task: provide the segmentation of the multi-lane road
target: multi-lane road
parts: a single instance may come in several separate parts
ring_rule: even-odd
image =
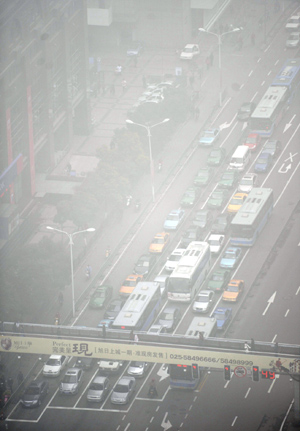
[[[58,392],[58,379],[50,380],[50,394],[40,409],[24,410],[18,403],[11,411],[8,418],[11,429],[34,430],[77,430],[98,429],[110,431],[204,430],[237,430],[250,431],[258,429],[264,417],[268,419],[268,425],[273,424],[286,412],[293,398],[293,383],[288,376],[279,375],[272,381],[252,382],[251,375],[244,378],[232,377],[231,381],[225,382],[222,372],[207,372],[195,392],[170,391],[166,369],[160,365],[153,363],[147,376],[138,382],[136,394],[132,401],[124,407],[116,407],[111,404],[109,397],[99,406],[89,405],[86,400],[86,388],[97,371],[96,363],[93,369],[86,373],[83,387],[78,395],[70,397],[61,396]],[[243,250],[243,259],[232,275],[245,281],[246,288],[241,301],[233,306],[234,318],[226,333],[229,338],[296,344],[300,344],[299,326],[300,284],[298,265],[300,241],[299,216],[299,196],[300,172],[299,168],[300,110],[298,93],[286,114],[274,133],[274,137],[282,142],[282,150],[268,174],[260,174],[259,179],[260,185],[274,189],[275,204],[273,214],[255,245],[250,249]],[[237,55],[229,52],[223,66],[232,72],[232,81],[240,83],[238,94],[230,96],[212,120],[214,126],[221,126],[222,130],[218,145],[224,147],[229,156],[247,131],[244,124],[236,121],[236,112],[242,102],[251,100],[258,101],[286,59],[296,54],[285,49],[286,36],[283,26],[270,45],[256,57]],[[123,280],[132,270],[134,264],[140,255],[146,251],[153,236],[161,230],[166,214],[178,207],[183,192],[189,186],[200,167],[205,166],[206,158],[209,150],[196,148],[191,145],[188,154],[176,175],[160,195],[138,230],[134,233],[125,250],[109,271],[105,280],[114,286],[116,296]],[[213,180],[204,190],[195,208],[187,213],[185,224],[180,231],[173,234],[169,248],[158,261],[151,278],[161,271],[167,255],[178,243],[183,229],[188,226],[195,210],[204,207],[221,174],[226,168],[226,161],[215,173]],[[95,327],[101,319],[102,314],[84,307],[75,324]],[[184,334],[192,317],[190,306],[180,305],[183,316],[175,333]],[[150,401],[147,395],[150,378],[155,378],[158,386],[158,398]],[[194,138],[189,132],[187,123],[185,136],[192,142]],[[214,257],[212,270],[218,267],[220,261]],[[249,173],[253,168],[256,153],[252,158]],[[119,376],[114,376],[111,381],[112,387]],[[126,373],[126,364],[121,372]]]

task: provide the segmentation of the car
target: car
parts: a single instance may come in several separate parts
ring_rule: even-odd
[[[216,319],[217,323],[217,330],[220,331],[226,329],[232,318],[232,308],[222,307],[218,307],[214,312],[212,317],[213,317]]]
[[[90,299],[89,303],[89,307],[95,309],[100,309],[104,307],[111,299],[113,294],[113,290],[112,286],[106,285],[102,285],[97,287],[96,288]]]
[[[69,395],[77,394],[81,385],[82,385],[84,372],[81,368],[74,368],[74,367],[68,369],[60,384],[59,389],[60,394]]]
[[[119,313],[123,306],[126,300],[125,298],[114,298],[116,299],[112,299],[108,305],[104,313],[104,319],[112,320],[113,321]]]
[[[256,151],[260,145],[261,143],[261,136],[257,133],[253,133],[253,132],[249,134],[243,144],[243,145],[248,146],[251,151]]]
[[[239,172],[234,170],[230,171],[225,171],[222,175],[220,180],[218,183],[218,188],[222,188],[229,189],[233,187],[238,181],[239,176]]]
[[[134,376],[135,378],[144,377],[147,372],[149,367],[149,363],[140,361],[131,361],[128,367],[127,372],[130,376]]]
[[[237,194],[236,192],[232,198],[231,198],[227,207],[227,212],[232,214],[238,212],[248,195],[247,193],[237,192]]]
[[[239,109],[237,115],[237,119],[240,121],[245,121],[249,120],[250,117],[256,107],[256,104],[253,102],[244,102]]]
[[[287,31],[293,31],[291,32],[298,31],[300,28],[300,15],[293,15],[295,16],[291,16],[288,20],[285,27]]]
[[[137,57],[141,55],[143,51],[143,45],[141,42],[135,41],[128,47],[127,52],[127,56],[130,57]]]
[[[183,221],[185,213],[186,212],[182,209],[178,209],[176,210],[172,210],[168,215],[164,223],[164,229],[167,230],[176,230],[180,225]]]
[[[223,301],[232,302],[237,302],[244,288],[244,282],[245,281],[241,280],[232,279],[229,283],[226,288],[223,292],[222,299]]]
[[[43,375],[49,377],[55,377],[59,376],[61,372],[65,367],[69,361],[69,357],[64,355],[51,355],[48,359],[43,368]]]
[[[124,364],[123,361],[114,360],[102,359],[98,362],[99,370],[98,374],[104,376],[109,375],[113,375],[118,373],[121,371]]]
[[[109,319],[101,319],[97,326],[98,328],[102,328],[105,327],[107,329],[111,327],[113,322],[113,320]]]
[[[211,228],[211,232],[215,234],[226,234],[228,231],[230,227],[231,218],[229,214],[225,213],[223,213],[216,217],[215,221],[213,223]]]
[[[244,175],[240,181],[237,189],[240,193],[241,192],[249,194],[252,189],[252,188],[257,186],[257,175],[254,173],[248,173]]]
[[[230,271],[228,270],[215,270],[210,276],[206,285],[207,289],[215,291],[215,292],[219,292],[223,290],[227,285],[230,279]]]
[[[155,264],[156,261],[155,256],[148,254],[143,254],[138,260],[134,267],[134,273],[139,275],[143,275],[145,277],[152,269]]]
[[[210,146],[214,144],[218,139],[219,138],[220,130],[219,128],[209,128],[203,131],[198,139],[198,145],[205,146]]]
[[[166,232],[162,232],[157,234],[156,234],[151,243],[149,247],[149,251],[150,253],[161,254],[164,250],[170,239],[170,234]]]
[[[269,152],[274,160],[277,156],[278,156],[281,151],[281,142],[278,140],[267,140],[263,146],[262,148],[262,152],[265,153]]]
[[[190,207],[194,206],[200,193],[200,192],[199,188],[195,187],[189,187],[185,192],[180,202],[181,206],[186,207]]]
[[[111,402],[114,404],[127,404],[130,400],[135,390],[136,385],[136,381],[134,377],[130,376],[124,376],[119,379],[119,380],[116,385],[113,389],[111,396]]]
[[[207,204],[208,208],[215,209],[221,208],[224,205],[228,198],[228,192],[224,189],[217,189],[213,191],[209,197]]]
[[[92,381],[88,388],[87,395],[87,401],[90,402],[101,402],[105,399],[109,392],[110,388],[110,383],[108,377],[104,376],[96,376]]]
[[[226,155],[226,153],[225,149],[221,147],[222,148],[214,148],[209,154],[207,160],[207,165],[210,166],[218,166],[222,164],[225,159]]]
[[[120,287],[119,294],[122,296],[129,296],[138,283],[143,280],[143,275],[137,274],[131,274],[126,278],[122,284],[121,289]]]
[[[210,210],[203,209],[196,212],[195,217],[192,222],[193,224],[194,225],[199,227],[203,230],[202,231],[206,230],[210,230],[209,229],[213,221],[213,216]]]
[[[286,47],[289,48],[297,48],[299,46],[300,40],[300,32],[292,32],[289,36],[287,40],[286,41]]]
[[[203,231],[200,227],[195,225],[191,225],[183,234],[183,235],[180,241],[180,247],[185,248],[193,241],[198,241],[202,239],[203,235]]]
[[[271,154],[268,152],[266,152],[262,151],[259,155],[255,162],[254,167],[254,171],[258,173],[264,173],[269,171],[272,165],[272,161],[273,161]]]
[[[180,55],[180,59],[185,60],[191,60],[200,53],[200,52],[198,44],[187,44],[182,51]]]
[[[215,293],[211,290],[201,290],[197,295],[193,303],[192,310],[193,312],[198,313],[205,313],[209,312],[213,304],[214,294]]]
[[[183,255],[185,251],[185,249],[183,248],[176,248],[171,254],[168,258],[166,263],[164,269],[169,272],[173,271],[177,266],[178,263]]]
[[[159,324],[155,324],[153,325],[152,325],[148,331],[148,333],[153,335],[154,334],[156,335],[162,333],[167,333],[166,328]]]
[[[168,288],[169,275],[164,274],[160,274],[154,278],[154,281],[159,283],[160,287],[160,290],[162,298],[166,297]]]
[[[20,399],[21,405],[24,407],[31,408],[40,406],[44,398],[45,398],[49,391],[49,384],[48,382],[44,380],[39,381],[33,380],[27,387],[22,395]]]
[[[230,247],[225,250],[225,251],[221,259],[220,264],[221,268],[227,268],[232,269],[236,267],[240,260],[242,256],[242,249],[238,247]]]
[[[193,182],[196,187],[202,187],[208,185],[211,180],[213,176],[213,169],[209,167],[207,167],[199,170],[196,177],[195,176],[194,182]]]
[[[157,323],[165,328],[167,332],[172,332],[175,328],[181,317],[181,313],[178,307],[174,306],[167,306],[161,313],[158,318],[158,322]]]
[[[84,370],[88,370],[92,369],[93,366],[95,362],[95,358],[89,357],[85,356],[87,357],[77,357],[75,365],[75,368],[80,368]]]
[[[208,239],[208,241],[210,248],[210,252],[213,254],[219,254],[224,245],[225,236],[224,235],[216,234],[211,234]]]

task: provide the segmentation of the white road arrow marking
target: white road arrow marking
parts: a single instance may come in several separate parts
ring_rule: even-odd
[[[268,310],[269,306],[274,302],[276,294],[276,292],[274,292],[274,294],[269,298],[267,307],[266,308],[262,314],[263,315],[265,315]]]
[[[287,122],[283,131],[283,133],[291,127],[292,123],[292,122],[296,116],[296,113],[291,119],[288,124]]]
[[[290,164],[285,167],[285,171],[284,169],[283,171],[284,165],[283,163],[278,171],[280,173],[287,173],[291,168],[291,164]]]
[[[161,426],[165,429],[163,430],[167,430],[172,427],[172,426],[169,420],[166,423],[166,418],[168,414],[168,412],[166,412],[163,420],[161,424]]]
[[[237,115],[238,114],[235,114],[230,123],[224,122],[226,123],[224,123],[219,126],[220,130],[222,130],[226,128],[229,128],[231,126],[235,119]]]
[[[167,371],[167,366],[164,364],[162,364],[162,365],[158,371],[157,374],[160,378],[159,382],[160,381],[161,381],[167,378],[169,375]]]

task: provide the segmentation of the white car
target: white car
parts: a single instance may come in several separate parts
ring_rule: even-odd
[[[288,31],[298,31],[300,28],[300,15],[294,15],[289,18],[286,24],[285,29]]]
[[[59,376],[64,367],[68,364],[69,357],[61,355],[51,355],[45,364],[43,368],[43,375],[49,377],[55,377]]]
[[[207,313],[211,308],[213,304],[214,294],[215,293],[211,290],[201,290],[197,295],[193,304],[192,308],[194,313]]]
[[[212,254],[218,254],[221,250],[224,245],[224,241],[225,237],[224,235],[215,234],[211,234],[209,238],[208,237],[208,241],[210,248],[210,250]]]
[[[155,277],[154,281],[159,283],[160,287],[160,290],[162,298],[166,297],[167,293],[168,283],[169,279],[169,275],[162,274]]]
[[[299,46],[300,40],[300,32],[292,32],[289,36],[286,42],[286,47],[289,48],[297,48]]]
[[[196,44],[187,44],[183,50],[180,55],[180,59],[189,60],[191,60],[200,53],[199,46]]]
[[[255,187],[257,184],[257,175],[253,173],[248,173],[244,175],[240,181],[238,187],[238,191],[241,192],[249,194],[253,187]]]
[[[171,272],[177,267],[178,263],[186,250],[182,248],[177,248],[179,249],[175,249],[168,258],[167,261],[165,265],[165,269],[166,271]]]

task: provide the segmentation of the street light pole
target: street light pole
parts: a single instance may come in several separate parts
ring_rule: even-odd
[[[151,183],[152,195],[152,199],[154,203],[155,201],[155,197],[154,176],[154,170],[152,152],[151,134],[151,130],[152,128],[169,121],[169,118],[167,118],[162,121],[153,125],[149,126],[150,125],[145,125],[134,122],[128,119],[127,118],[126,123],[131,124],[132,124],[145,128],[147,131],[149,149],[150,167]]]
[[[47,229],[59,232],[64,234],[68,236],[69,240],[70,250],[71,276],[72,296],[72,316],[75,317],[75,298],[74,279],[73,258],[73,244],[74,246],[73,240],[73,236],[80,233],[89,232],[94,232],[96,228],[90,228],[72,233],[73,234],[69,234],[69,233],[50,226],[46,226]]]
[[[221,49],[222,37],[227,34],[228,34],[243,30],[241,29],[243,28],[234,28],[233,30],[219,34],[214,33],[204,29],[205,28],[199,28],[198,30],[206,33],[211,34],[217,37],[218,41],[218,46],[219,66],[219,105],[222,106],[222,74],[221,55]]]

